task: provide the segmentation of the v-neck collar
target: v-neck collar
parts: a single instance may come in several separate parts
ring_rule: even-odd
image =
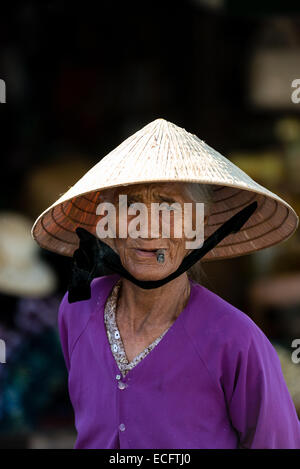
[[[139,371],[141,369],[162,350],[167,347],[174,334],[181,324],[185,317],[188,313],[192,305],[195,292],[194,289],[194,283],[190,278],[190,297],[185,307],[173,323],[167,330],[162,338],[150,352],[131,369],[127,373],[122,379],[123,382],[136,379]],[[104,290],[106,291],[101,290],[98,294],[97,306],[93,314],[96,327],[93,332],[94,334],[101,333],[104,338],[103,339],[105,343],[105,348],[109,348],[109,356],[112,366],[113,377],[115,380],[116,374],[120,373],[118,365],[113,354],[107,334],[104,317],[104,311],[106,302],[116,284],[121,277],[113,275],[112,282]]]
[[[128,359],[118,325],[116,319],[116,312],[121,286],[121,279],[119,279],[113,288],[106,301],[104,308],[104,319],[107,333],[114,358],[123,377],[134,367],[150,353],[168,331],[172,324],[161,334],[156,338],[147,346],[130,361]],[[113,350],[115,346],[117,350]]]

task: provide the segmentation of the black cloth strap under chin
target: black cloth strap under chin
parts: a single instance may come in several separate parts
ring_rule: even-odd
[[[76,232],[80,240],[79,248],[74,252],[72,262],[71,275],[68,287],[68,299],[69,303],[91,299],[91,293],[90,283],[95,278],[116,273],[132,282],[141,288],[146,289],[155,289],[171,281],[186,271],[225,238],[230,234],[238,232],[254,212],[257,207],[257,202],[254,202],[249,205],[233,216],[205,240],[201,248],[195,249],[188,255],[184,259],[176,271],[162,279],[154,281],[141,281],[132,276],[122,265],[119,255],[105,243],[85,229],[80,227],[76,228]]]

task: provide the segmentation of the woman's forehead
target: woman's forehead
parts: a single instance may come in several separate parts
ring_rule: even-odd
[[[149,193],[162,194],[183,195],[183,183],[179,183],[177,182],[173,183],[167,182],[157,183],[139,184],[122,187],[119,187],[117,191],[118,194],[144,194]]]

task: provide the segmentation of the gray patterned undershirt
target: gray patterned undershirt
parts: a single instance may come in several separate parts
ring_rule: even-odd
[[[131,369],[139,363],[159,342],[169,329],[171,326],[166,330],[130,362],[128,361],[118,327],[117,325],[115,316],[121,283],[121,278],[114,287],[106,302],[104,313],[104,318],[107,334],[113,355],[120,370],[123,376],[124,377],[130,369]]]

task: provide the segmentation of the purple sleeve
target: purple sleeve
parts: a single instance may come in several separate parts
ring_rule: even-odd
[[[70,368],[69,350],[68,343],[68,333],[66,321],[66,308],[68,304],[68,293],[67,291],[61,302],[59,307],[58,318],[58,326],[62,350],[66,365],[68,372]]]
[[[244,347],[237,352],[227,350],[227,356],[224,360],[223,389],[227,400],[229,413],[232,424],[238,433],[240,440],[240,447],[254,449],[259,448],[278,449],[276,448],[291,449],[300,448],[300,424],[297,414],[282,373],[279,357],[271,343],[259,328],[254,327],[250,336],[244,338]]]

